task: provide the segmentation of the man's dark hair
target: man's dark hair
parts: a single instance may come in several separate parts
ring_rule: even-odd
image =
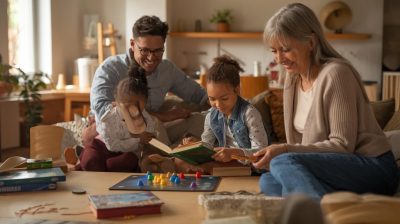
[[[136,38],[150,35],[155,36],[161,36],[164,40],[165,41],[168,31],[168,25],[166,22],[162,22],[158,17],[154,16],[143,16],[137,20],[134,25],[132,29],[133,37]]]

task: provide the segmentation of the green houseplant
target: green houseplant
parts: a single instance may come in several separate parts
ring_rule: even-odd
[[[212,16],[209,21],[209,22],[218,24],[217,25],[217,31],[220,32],[229,32],[229,26],[233,21],[232,11],[229,9],[223,9],[221,10],[217,10]]]
[[[41,100],[41,95],[39,91],[46,88],[47,86],[43,79],[44,78],[49,78],[46,73],[41,73],[29,74],[25,73],[22,69],[7,64],[3,64],[0,54],[0,83],[2,83],[9,95],[13,89],[17,92],[19,97],[23,102],[25,110],[24,114],[25,132],[28,145],[29,143],[29,132],[30,128],[39,124],[42,122],[42,116],[43,106]],[[2,92],[0,89],[0,93]]]

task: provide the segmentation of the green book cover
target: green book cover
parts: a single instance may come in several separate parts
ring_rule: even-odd
[[[53,168],[42,169],[24,170],[18,170],[0,173],[0,186],[10,186],[22,184],[35,183],[43,183],[52,182],[65,181],[66,177],[62,170],[58,167]]]
[[[215,152],[212,147],[208,144],[200,141],[200,142],[191,143],[187,145],[180,146],[173,149],[158,140],[154,138],[149,142],[149,143],[155,147],[168,154],[169,155],[176,157],[182,160],[194,165],[198,165],[207,162],[214,161],[214,160],[211,156],[216,153]]]

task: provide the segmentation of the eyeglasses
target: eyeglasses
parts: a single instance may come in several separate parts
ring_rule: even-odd
[[[157,57],[161,57],[163,54],[165,50],[164,48],[160,48],[152,50],[151,50],[147,48],[141,48],[137,43],[138,42],[134,42],[137,44],[134,45],[138,47],[137,48],[140,52],[141,55],[146,57],[150,55],[151,54],[152,54]]]

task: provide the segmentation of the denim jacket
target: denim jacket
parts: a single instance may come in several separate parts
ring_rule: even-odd
[[[251,142],[249,136],[249,131],[246,125],[245,120],[245,114],[247,107],[250,104],[238,95],[238,98],[231,115],[229,121],[229,127],[233,134],[233,136],[240,148],[251,148]],[[210,114],[210,125],[213,132],[216,137],[219,146],[221,147],[225,146],[225,137],[226,135],[224,131],[225,129],[225,119],[223,113],[212,107]]]

